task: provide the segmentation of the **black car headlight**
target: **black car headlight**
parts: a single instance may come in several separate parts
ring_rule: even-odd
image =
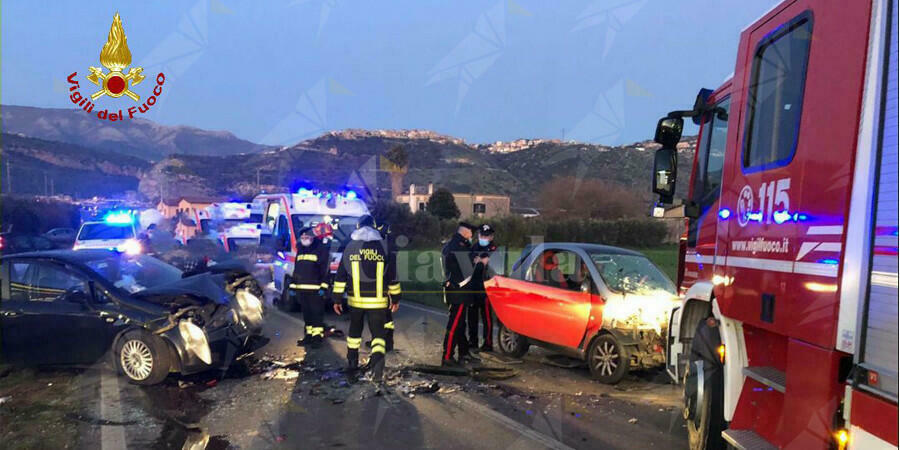
[[[188,320],[181,320],[178,327],[180,335],[187,351],[193,353],[202,361],[207,364],[212,364],[211,352],[206,334],[199,326]]]
[[[238,289],[235,295],[240,311],[240,315],[253,324],[262,324],[263,305],[261,299],[246,289]]]

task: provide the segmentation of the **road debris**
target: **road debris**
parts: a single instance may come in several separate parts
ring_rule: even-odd
[[[569,369],[577,368],[585,365],[584,361],[560,355],[553,354],[551,355],[545,355],[540,362],[545,365]]]
[[[5,403],[11,399],[10,395],[5,397],[0,397],[0,404],[1,406],[4,402]]]
[[[504,367],[491,367],[487,366],[465,367],[450,367],[420,364],[415,364],[408,367],[411,371],[436,375],[459,376],[469,376],[478,381],[497,380],[505,380],[517,376],[518,372],[510,368]]]
[[[293,380],[299,378],[299,371],[290,369],[282,368],[277,368],[268,371],[260,375],[261,379],[270,380],[274,379],[279,380]]]
[[[638,421],[638,419],[633,417],[634,418],[630,418],[628,421],[629,424],[636,424]]]
[[[483,361],[507,365],[523,364],[524,362],[522,359],[512,358],[492,352],[485,352],[479,352],[479,357],[481,357]]]

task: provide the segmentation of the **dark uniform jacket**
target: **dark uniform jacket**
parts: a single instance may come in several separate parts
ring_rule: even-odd
[[[320,289],[328,289],[329,262],[329,248],[318,239],[314,239],[313,243],[309,247],[298,246],[298,252],[295,263],[290,285],[291,288],[305,291],[317,291]]]
[[[478,262],[474,267],[473,272],[471,291],[482,292],[484,291],[484,281],[491,279],[494,274],[490,267]],[[476,243],[472,245],[471,256],[472,262],[477,257],[491,256],[497,250],[497,246],[492,241],[486,246],[482,246],[476,242]]]
[[[351,236],[352,240],[344,250],[339,268],[336,274],[332,293],[335,303],[340,303],[342,296],[346,292],[349,306],[364,309],[379,309],[389,307],[389,302],[396,303],[400,302],[401,287],[397,278],[396,262],[393,254],[388,253],[386,244],[376,230],[370,227],[363,227],[353,232]]]
[[[446,291],[445,301],[450,304],[464,304],[471,302],[470,296],[465,293],[469,291],[473,272],[473,261],[471,257],[471,243],[457,232],[445,245],[442,250],[443,267],[445,274],[444,286]]]

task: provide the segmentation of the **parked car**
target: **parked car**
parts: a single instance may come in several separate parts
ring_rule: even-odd
[[[92,249],[121,249],[132,254],[141,253],[142,247],[137,237],[133,216],[127,213],[111,213],[106,215],[102,221],[89,221],[82,223],[73,246],[73,250]]]
[[[69,247],[73,245],[76,237],[76,231],[72,228],[54,228],[45,233],[44,236],[56,244],[62,247]]]
[[[252,278],[238,267],[220,267],[216,270],[185,277],[180,270],[148,255],[131,255],[109,250],[57,250],[13,255],[0,258],[0,329],[4,359],[8,362],[27,365],[58,364],[93,364],[112,349],[119,370],[133,383],[148,385],[159,383],[171,372],[188,374],[216,368],[224,370],[240,355],[252,350],[261,330],[263,318],[262,291]]]
[[[665,361],[664,348],[668,317],[678,299],[673,282],[641,253],[611,246],[574,243],[546,243],[526,248],[509,276],[495,276],[484,284],[498,321],[498,344],[501,352],[516,357],[523,357],[532,343],[585,361],[595,379],[605,383],[618,383],[630,370],[662,366]]]
[[[26,252],[50,250],[57,248],[55,244],[49,239],[41,235],[33,234],[24,234],[18,233],[6,232],[0,234],[0,255],[7,255]]]

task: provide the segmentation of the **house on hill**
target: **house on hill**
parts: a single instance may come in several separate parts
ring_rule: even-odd
[[[510,197],[505,195],[473,193],[451,193],[462,217],[496,217],[510,215]],[[425,210],[428,200],[435,190],[433,184],[428,185],[427,190],[423,189],[417,190],[415,184],[410,184],[409,192],[396,196],[394,200],[398,203],[409,205],[410,210],[414,213]]]
[[[196,211],[201,210],[215,203],[223,201],[222,199],[198,196],[184,196],[179,198],[169,199],[161,199],[156,208],[165,218],[170,219],[183,214],[191,218],[195,217]]]

